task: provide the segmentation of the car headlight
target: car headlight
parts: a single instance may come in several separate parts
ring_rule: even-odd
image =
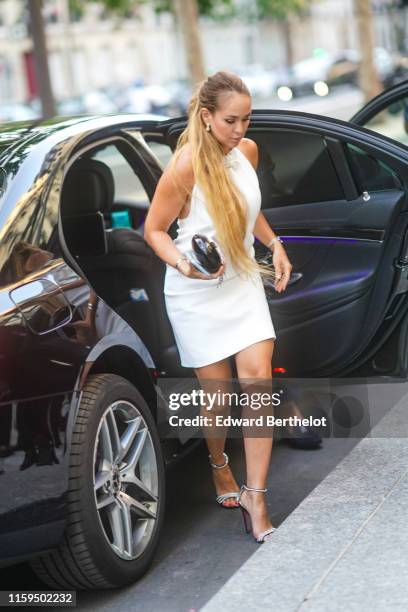
[[[322,97],[328,95],[329,91],[329,88],[326,82],[322,81],[319,81],[315,82],[313,87],[315,94]]]
[[[285,101],[290,101],[293,97],[293,93],[291,88],[287,86],[280,86],[277,90],[277,95],[280,100]]]

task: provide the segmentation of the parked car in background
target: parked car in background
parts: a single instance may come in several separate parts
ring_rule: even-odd
[[[161,382],[174,389],[194,372],[181,367],[177,347],[166,312],[163,291],[165,266],[143,239],[144,220],[163,168],[159,160],[170,156],[187,119],[140,115],[82,116],[0,126],[0,445],[6,449],[0,472],[0,566],[28,559],[39,576],[53,589],[101,589],[127,585],[142,575],[150,565],[161,536],[165,502],[165,467],[193,447],[195,440],[168,434],[165,421],[171,413]],[[282,238],[293,266],[291,281],[283,295],[266,286],[269,307],[280,339],[274,350],[274,376],[296,378],[361,378],[378,383],[383,379],[406,382],[408,371],[408,147],[400,140],[374,131],[386,109],[408,96],[407,81],[377,97],[349,122],[300,112],[276,110],[254,110],[247,135],[259,144],[258,173],[265,219]],[[255,241],[256,257],[263,258],[267,250]],[[175,238],[176,223],[168,231]]]
[[[19,121],[25,121],[34,119],[38,117],[38,115],[33,108],[29,105],[16,103],[11,104],[0,104],[0,123],[4,122]]]
[[[80,97],[74,97],[72,98],[67,98],[60,100],[56,101],[57,109],[57,114],[61,116],[71,116],[76,115],[85,114],[85,105],[83,99]]]
[[[337,53],[322,52],[316,56],[307,58],[293,65],[287,72],[286,77],[281,78],[276,88],[277,95],[282,99],[289,99],[293,97],[313,94],[326,96],[333,87],[346,84],[357,86],[359,65],[361,60],[359,51],[352,49],[347,49]],[[398,63],[396,58],[384,48],[376,47],[374,51],[374,62],[381,82],[387,87],[391,85],[397,72]]]
[[[174,116],[187,114],[188,108],[188,104],[192,94],[192,87],[190,82],[186,79],[180,79],[176,80],[172,80],[164,84],[164,86],[169,93],[170,97],[170,102],[169,107],[166,113],[170,116]]]
[[[267,70],[260,64],[247,64],[249,65],[234,67],[232,71],[240,76],[250,90],[253,97],[259,99],[266,98],[272,95],[276,86],[276,80],[275,73]]]

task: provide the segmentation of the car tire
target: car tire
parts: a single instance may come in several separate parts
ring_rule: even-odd
[[[155,423],[148,405],[136,388],[125,379],[113,374],[91,375],[84,389],[73,428],[69,459],[69,482],[67,508],[67,523],[64,537],[57,550],[41,556],[32,561],[32,567],[41,580],[56,589],[98,589],[119,587],[132,583],[145,573],[153,558],[159,539],[163,521],[165,498],[165,478],[163,457]]]

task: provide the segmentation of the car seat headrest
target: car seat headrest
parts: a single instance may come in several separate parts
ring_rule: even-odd
[[[89,158],[79,158],[70,168],[67,173],[63,185],[61,205],[63,215],[69,215],[101,211],[103,213],[108,212],[112,207],[114,199],[114,181],[112,173],[109,167],[101,161]]]

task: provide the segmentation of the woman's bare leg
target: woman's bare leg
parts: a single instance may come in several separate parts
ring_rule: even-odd
[[[232,387],[231,380],[231,370],[228,358],[215,363],[195,369],[195,373],[204,391],[210,393],[226,393],[231,392]],[[227,433],[227,429],[223,430],[219,427],[211,426],[203,427],[203,432],[205,436],[208,449],[211,456],[211,462],[220,465],[225,462],[223,454],[225,446],[225,441]],[[228,492],[238,492],[239,488],[229,466],[220,470],[212,469],[212,473],[216,489],[217,495],[222,495]],[[216,405],[211,411],[207,411],[205,407],[202,407],[201,414],[207,416],[214,414],[229,414],[229,406],[222,406]],[[224,506],[237,506],[237,500],[232,498],[223,502]]]
[[[249,393],[253,390],[272,393],[272,358],[274,346],[274,340],[270,339],[253,344],[235,355],[238,376],[243,391]],[[249,437],[244,434],[244,439],[247,479],[246,483],[248,487],[265,488],[273,442],[273,432],[267,437]],[[268,515],[264,493],[243,491],[242,502],[251,514],[254,534],[258,534],[272,526]],[[259,385],[249,385],[250,379],[259,379]],[[256,412],[249,410],[245,416],[257,416]]]

